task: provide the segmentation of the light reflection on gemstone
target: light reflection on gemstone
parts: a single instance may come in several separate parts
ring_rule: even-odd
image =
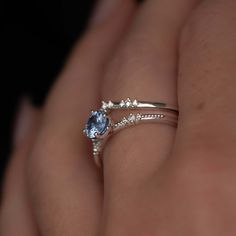
[[[105,114],[103,111],[99,110],[97,111],[92,112],[88,120],[86,125],[85,132],[88,138],[92,139],[96,138],[96,134],[101,135],[103,135],[107,129],[108,125],[109,125],[109,121],[108,117],[104,116]]]

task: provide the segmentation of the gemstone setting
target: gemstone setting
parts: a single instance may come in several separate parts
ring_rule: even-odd
[[[87,137],[91,139],[94,139],[98,137],[98,136],[102,136],[108,130],[109,122],[110,124],[109,119],[106,115],[104,111],[100,110],[96,111],[92,111],[90,116],[88,120],[84,131]]]

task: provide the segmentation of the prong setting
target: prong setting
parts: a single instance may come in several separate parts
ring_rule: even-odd
[[[106,131],[107,127],[109,124],[109,120],[106,114],[103,110],[99,110],[95,111],[91,111],[90,116],[85,127],[84,131],[88,138],[93,139],[100,138]]]

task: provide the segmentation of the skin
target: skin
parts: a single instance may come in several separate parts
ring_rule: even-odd
[[[85,35],[75,47],[60,77],[49,95],[47,102],[40,114],[31,108],[32,120],[36,123],[25,137],[23,142],[16,147],[6,175],[0,220],[0,234],[5,236],[16,235],[12,231],[12,223],[21,220],[22,224],[16,224],[15,232],[22,232],[22,225],[26,236],[46,235],[126,236],[130,235],[193,236],[232,236],[236,234],[235,218],[236,218],[235,160],[236,124],[235,126],[236,110],[234,106],[236,99],[236,52],[236,19],[235,14],[236,4],[235,0],[177,0],[148,0],[138,6],[132,1],[120,0],[104,20],[93,18]],[[101,100],[119,100],[127,97],[155,101],[164,101],[169,104],[178,105],[180,113],[178,128],[149,124],[127,129],[113,136],[106,145],[103,156],[104,169],[103,173],[95,167],[91,157],[91,146],[81,131],[91,108],[99,107]]]

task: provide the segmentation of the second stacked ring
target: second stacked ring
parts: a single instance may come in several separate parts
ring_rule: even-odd
[[[91,111],[90,115],[87,122],[85,126],[84,132],[88,138],[92,140],[93,146],[93,153],[94,159],[96,163],[100,168],[102,164],[101,159],[101,153],[105,143],[110,136],[115,133],[125,128],[139,124],[145,123],[156,122],[162,123],[176,127],[178,120],[178,110],[174,107],[168,106],[167,104],[159,102],[152,102],[133,100],[129,98],[116,102],[108,101],[110,102],[102,102],[102,105],[100,109],[95,111]],[[133,112],[124,117],[117,121],[114,121],[111,117],[111,113],[115,110],[133,110]]]

